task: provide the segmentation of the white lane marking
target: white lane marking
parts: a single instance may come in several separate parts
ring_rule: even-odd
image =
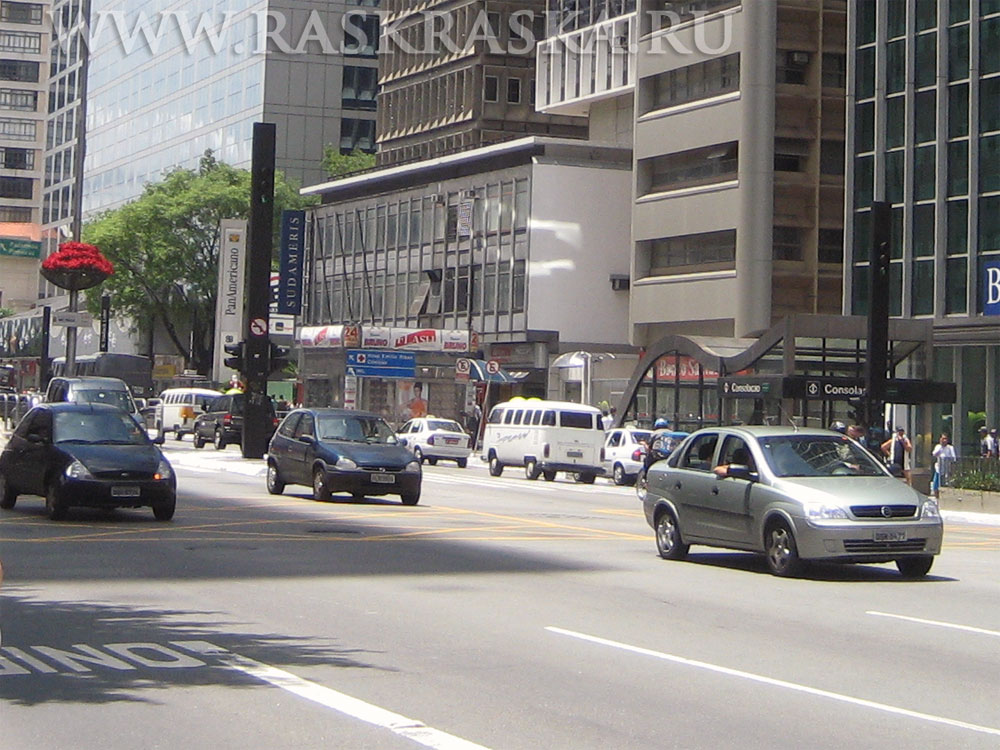
[[[920,618],[876,611],[866,611],[867,614],[875,616],[897,619],[922,624],[986,635],[1000,637],[1000,631],[989,630],[982,628]]]
[[[372,725],[388,729],[394,733],[424,746],[444,750],[489,750],[482,746],[428,726],[422,722],[409,718],[304,679],[286,671],[240,655],[205,641],[174,641],[170,644],[199,654],[217,657],[231,668],[329,708]]]
[[[552,626],[547,626],[548,631],[586,641],[709,671],[842,702],[911,718],[1000,737],[1000,728],[985,726],[916,711],[798,684],[765,676],[665,653]]]
[[[627,493],[613,490],[611,486],[577,485],[564,482],[550,483],[538,483],[525,480],[523,484],[513,485],[500,478],[483,479],[455,477],[443,474],[432,474],[426,471],[423,475],[423,481],[432,481],[444,484],[465,484],[478,487],[503,488],[551,493],[556,492],[569,492],[584,493],[591,496],[601,492],[613,497],[621,497]]]

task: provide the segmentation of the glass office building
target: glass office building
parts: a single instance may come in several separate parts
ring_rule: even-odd
[[[338,145],[342,151],[374,149],[375,74],[378,23],[370,2],[328,2],[324,0],[232,0],[223,7],[209,0],[182,3],[169,0],[96,0],[92,8],[86,155],[83,215],[118,206],[141,193],[144,183],[157,181],[172,167],[194,168],[207,148],[221,161],[246,169],[250,165],[253,122],[275,122],[278,131],[277,168],[306,185],[326,179],[321,167],[324,145]],[[350,31],[345,33],[345,14],[351,15]]]
[[[876,0],[849,4],[850,59],[847,180],[845,310],[851,314],[867,313],[871,201],[886,201],[892,204],[892,255],[890,279],[890,314],[902,317],[924,317],[934,321],[935,378],[958,383],[958,399],[953,411],[942,409],[934,429],[953,433],[953,441],[966,454],[975,450],[975,429],[984,421],[994,427],[1000,420],[997,395],[1000,366],[1000,321],[991,310],[989,282],[992,268],[1000,269],[1000,0]]]

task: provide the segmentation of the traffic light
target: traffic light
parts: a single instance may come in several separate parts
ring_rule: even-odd
[[[224,349],[226,353],[233,356],[225,358],[223,362],[225,366],[242,373],[245,369],[245,341],[238,342],[224,345]]]
[[[269,372],[272,373],[283,371],[289,364],[289,360],[290,348],[285,346],[278,345],[272,342],[269,347]]]
[[[849,410],[848,415],[852,423],[859,425],[868,424],[865,413],[866,403],[865,398],[848,399]]]

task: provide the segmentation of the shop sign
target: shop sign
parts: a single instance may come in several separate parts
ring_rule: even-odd
[[[298,341],[303,348],[341,348],[344,344],[344,332],[345,326],[339,325],[332,325],[328,326],[320,326],[302,327],[299,331]]]
[[[280,272],[278,289],[277,312],[281,314],[296,315],[301,314],[301,304],[304,262],[305,212],[296,210],[284,210],[282,214],[280,244]]]
[[[18,257],[25,258],[40,258],[41,250],[42,243],[38,241],[12,238],[0,238],[0,256]]]
[[[344,392],[343,404],[345,409],[353,410],[357,410],[358,382],[358,378],[353,375],[345,375]]]
[[[343,346],[350,348],[356,348],[361,346],[361,328],[357,325],[345,325],[343,329]]]
[[[983,309],[983,315],[992,316],[1000,315],[1000,262],[992,261],[983,264],[983,298],[984,302]]]
[[[489,358],[495,360],[507,367],[545,368],[546,356],[545,343],[537,342],[528,343],[501,343],[490,345],[488,353]]]
[[[679,381],[684,382],[696,382],[699,378],[699,362],[691,357],[683,355],[678,358],[672,354],[668,354],[661,357],[656,361],[655,367],[646,372],[646,380],[652,380],[654,368],[657,381],[673,381],[677,379],[676,375],[679,369]],[[717,379],[720,373],[706,367],[702,367],[704,380]]]
[[[866,390],[863,380],[859,378],[837,377],[788,376],[785,380],[784,392],[786,397],[803,398],[809,400],[839,400],[860,398],[866,395]]]
[[[470,335],[468,330],[435,329],[429,328],[414,329],[390,327],[372,327],[366,326],[362,328],[361,347],[367,349],[388,349],[414,351],[455,352],[466,352],[470,350]]]
[[[724,398],[782,398],[781,378],[757,377],[750,376],[741,378],[728,377],[719,379],[717,386],[720,395]]]

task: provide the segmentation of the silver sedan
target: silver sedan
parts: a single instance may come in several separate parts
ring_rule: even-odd
[[[666,559],[683,559],[692,543],[764,553],[771,572],[782,577],[800,574],[804,560],[856,563],[894,562],[905,577],[926,576],[942,546],[943,526],[937,503],[890,474],[883,465],[856,442],[836,432],[785,427],[722,427],[697,430],[666,460],[653,465],[648,472],[648,485],[642,497],[646,519],[655,531],[658,552]]]

